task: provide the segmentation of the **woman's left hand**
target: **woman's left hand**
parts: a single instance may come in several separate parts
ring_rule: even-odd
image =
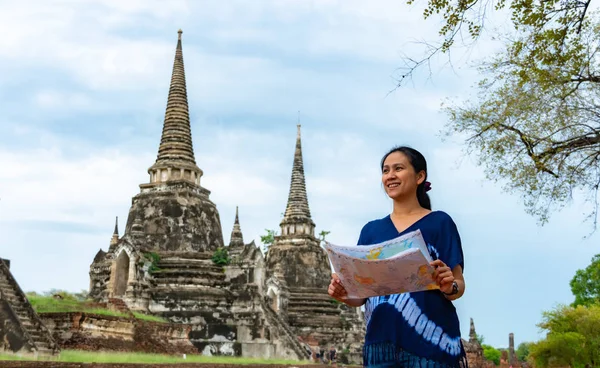
[[[433,280],[440,286],[440,290],[447,294],[451,293],[455,279],[454,275],[451,269],[442,261],[438,259],[430,263],[435,269],[435,270],[432,276]]]

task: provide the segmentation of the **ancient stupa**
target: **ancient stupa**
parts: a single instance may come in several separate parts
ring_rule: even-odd
[[[276,236],[266,255],[267,282],[266,287],[268,296],[273,300],[273,307],[292,327],[304,342],[325,347],[340,341],[346,341],[345,349],[358,356],[362,347],[362,338],[364,331],[362,314],[360,308],[350,308],[335,302],[327,293],[332,271],[325,250],[320,246],[321,241],[315,236],[315,224],[311,216],[307,195],[301,144],[301,128],[298,124],[289,194],[286,209],[280,225],[280,235]]]
[[[462,339],[463,344],[467,358],[469,368],[484,368],[485,364],[483,353],[483,349],[477,337],[477,336],[473,319],[471,317],[470,322],[470,331],[468,340]]]
[[[215,354],[303,359],[308,358],[310,346],[319,342],[358,352],[362,333],[360,311],[334,303],[326,294],[326,283],[330,276],[327,259],[316,238],[306,196],[299,135],[292,173],[292,182],[286,215],[281,225],[282,232],[269,252],[269,268],[265,263],[263,255],[254,242],[244,243],[237,208],[229,245],[224,246],[220,216],[215,204],[209,199],[210,191],[201,186],[202,171],[196,163],[193,149],[180,29],[178,37],[162,134],[156,162],[148,169],[149,182],[140,185],[140,192],[133,197],[124,233],[119,237],[117,224],[107,252],[99,250],[90,267],[90,296],[101,302],[123,301],[129,309],[161,316],[173,322],[191,324],[190,339],[202,354]],[[228,250],[232,260],[228,265],[217,265],[211,259],[217,250],[223,247]],[[297,264],[293,264],[283,256],[286,252]]]

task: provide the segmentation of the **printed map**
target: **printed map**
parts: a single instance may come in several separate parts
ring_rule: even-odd
[[[338,275],[348,293],[348,298],[362,298],[427,290],[439,289],[438,285],[432,280],[433,267],[428,263],[432,261],[420,230],[412,232],[382,243],[368,246],[340,246],[325,242],[325,247],[334,270]]]

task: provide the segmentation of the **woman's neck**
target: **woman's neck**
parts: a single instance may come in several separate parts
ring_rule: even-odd
[[[418,199],[416,197],[409,199],[402,199],[394,200],[393,204],[393,208],[392,215],[397,216],[406,216],[421,212],[425,209],[419,204]]]

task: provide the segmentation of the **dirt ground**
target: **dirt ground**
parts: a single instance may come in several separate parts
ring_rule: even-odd
[[[0,367],[5,368],[148,368],[152,367],[167,368],[230,368],[239,367],[243,365],[227,364],[193,363],[169,364],[136,364],[106,363],[71,363],[30,361],[32,362],[16,361],[0,361]],[[278,365],[256,364],[244,365],[244,367],[257,368],[291,368],[295,367],[320,368],[331,368],[331,365]]]

